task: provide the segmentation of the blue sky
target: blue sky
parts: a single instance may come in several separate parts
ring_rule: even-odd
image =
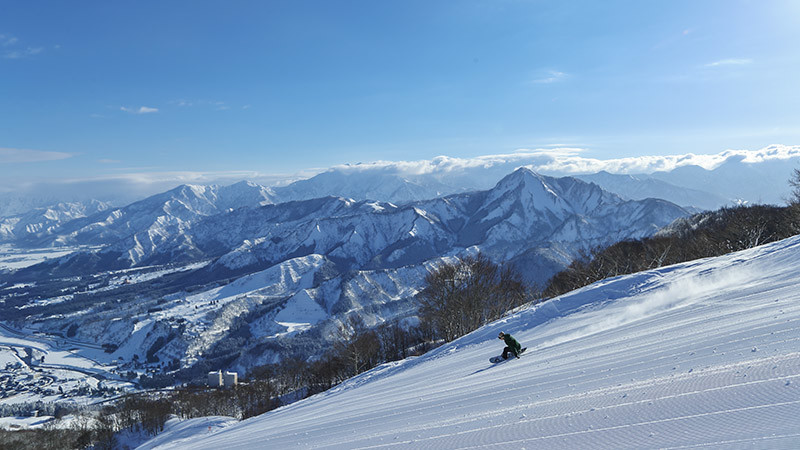
[[[756,149],[772,144],[800,144],[800,1],[722,1],[262,1],[16,2],[0,0],[0,190],[7,191],[44,181],[147,176],[182,179],[189,173],[259,175],[286,174],[348,162],[427,159],[442,155],[465,158],[537,148],[575,147],[590,157],[602,159],[662,154],[717,153],[726,149]]]

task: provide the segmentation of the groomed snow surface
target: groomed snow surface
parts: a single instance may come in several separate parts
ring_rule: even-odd
[[[173,422],[166,432],[141,448],[243,449],[264,448],[431,448],[548,448],[800,448],[800,236],[724,257],[697,261],[604,281],[510,316],[419,358],[383,365],[329,391],[254,418],[222,427]],[[491,365],[487,359],[501,352],[503,345],[496,337],[499,331],[511,332],[528,350],[522,358]]]

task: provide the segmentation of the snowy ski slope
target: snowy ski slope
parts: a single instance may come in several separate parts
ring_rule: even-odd
[[[800,448],[800,237],[733,254],[606,280],[498,321],[424,356],[378,367],[332,390],[235,425],[217,421],[213,429],[204,419],[178,423],[140,448],[244,449],[261,448],[433,448],[548,448]],[[503,350],[496,334],[501,330],[512,334],[529,349],[521,359],[491,365],[487,359]]]

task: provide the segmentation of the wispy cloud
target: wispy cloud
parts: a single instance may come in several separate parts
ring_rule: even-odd
[[[29,196],[33,198],[53,198],[54,193],[58,193],[58,198],[70,201],[97,199],[123,205],[173,188],[181,184],[231,184],[245,179],[268,185],[272,185],[289,180],[307,178],[314,174],[275,174],[252,171],[210,172],[189,172],[159,171],[155,168],[121,168],[113,166],[104,166],[107,170],[91,177],[83,177],[61,178],[49,176],[35,177],[28,176],[14,177],[0,177],[0,193],[15,193],[21,196]]]
[[[41,53],[44,51],[44,47],[26,46],[19,46],[20,42],[18,38],[14,36],[6,34],[0,34],[0,55],[5,59],[19,59],[33,56]]]
[[[541,73],[536,77],[529,82],[535,84],[550,84],[558,82],[565,80],[568,76],[568,74],[560,71],[552,70],[548,70]]]
[[[215,110],[219,111],[223,111],[230,110],[232,106],[230,106],[223,101],[213,100],[194,100],[180,99],[168,102],[169,104],[178,106],[182,108],[199,107],[213,108]]]
[[[11,46],[17,43],[18,42],[18,38],[8,35],[4,34],[0,34],[0,46],[6,47]]]
[[[144,114],[157,113],[160,109],[144,106],[137,108],[131,108],[122,106],[124,107],[120,107],[120,110],[133,114]]]
[[[5,148],[0,148],[0,164],[17,163],[25,163],[61,160],[69,158],[73,156],[72,154],[61,152],[46,151],[25,149]]]
[[[43,51],[43,47],[26,47],[28,48],[9,51],[3,54],[3,57],[7,59],[18,59],[28,57],[39,54]]]
[[[735,66],[740,66],[753,64],[755,62],[751,59],[747,58],[733,58],[729,59],[724,59],[712,62],[704,65],[704,67],[712,67]]]

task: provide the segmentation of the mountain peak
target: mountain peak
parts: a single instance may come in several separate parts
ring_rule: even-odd
[[[521,166],[516,169],[501,180],[506,179],[513,179],[517,178],[520,179],[532,177],[536,178],[540,178],[541,176],[540,174],[525,166]]]
[[[501,180],[490,192],[485,208],[494,210],[490,217],[504,217],[510,214],[516,214],[522,217],[532,218],[544,215],[562,220],[573,214],[584,215],[603,207],[621,203],[623,199],[612,193],[604,190],[599,186],[571,177],[556,178],[542,175],[522,166]]]
[[[558,197],[558,195],[550,186],[555,179],[543,176],[525,167],[520,167],[510,174],[500,180],[492,190],[497,195],[506,195],[507,192],[526,193],[535,197]]]
[[[182,184],[161,194],[157,194],[148,198],[154,199],[163,198],[195,197],[196,198],[203,196],[208,190],[213,189],[209,186],[189,184]]]

